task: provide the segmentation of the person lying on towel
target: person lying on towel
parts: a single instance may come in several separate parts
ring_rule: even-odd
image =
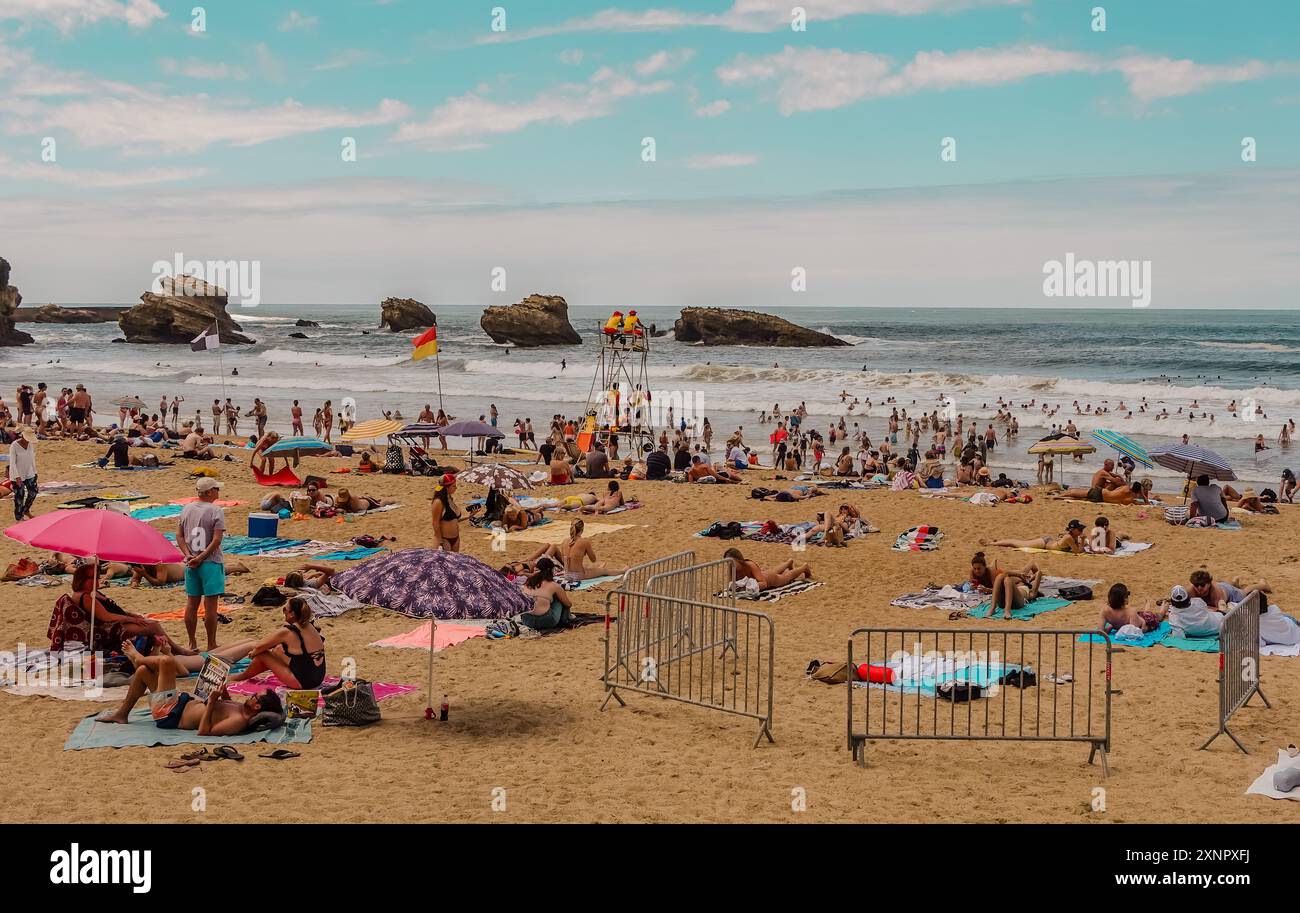
[[[724,552],[723,557],[732,561],[734,568],[734,580],[749,578],[758,582],[760,592],[784,586],[801,577],[811,580],[812,576],[811,566],[805,563],[796,567],[793,559],[786,561],[771,571],[765,571],[755,562],[745,558],[739,549],[732,547]]]
[[[242,701],[231,700],[224,685],[201,704],[191,693],[176,691],[177,668],[168,645],[160,642],[157,654],[145,657],[129,642],[124,642],[121,649],[135,667],[126,698],[115,711],[96,717],[99,722],[126,724],[130,712],[141,697],[149,693],[153,720],[158,728],[196,731],[200,735],[226,736],[239,734],[249,729],[252,719],[261,712],[283,713],[283,707],[275,691],[267,689]]]

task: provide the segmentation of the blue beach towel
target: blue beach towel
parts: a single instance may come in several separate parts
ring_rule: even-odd
[[[135,509],[129,514],[135,519],[147,522],[156,519],[178,516],[184,510],[184,505],[173,505],[169,504]]]
[[[1113,645],[1141,648],[1160,646],[1194,652],[1204,652],[1209,653],[1218,652],[1220,648],[1220,637],[1197,637],[1193,638],[1176,636],[1170,624],[1165,620],[1155,631],[1146,633],[1139,639],[1122,638],[1112,633],[1111,638]],[[1102,638],[1097,635],[1081,635],[1078,640],[1088,642],[1101,642]]]
[[[333,552],[316,556],[317,560],[336,561],[340,560],[347,561],[364,559],[383,552],[387,552],[388,548],[378,547],[358,547],[352,549]]]
[[[1042,614],[1063,608],[1071,604],[1069,600],[1047,597],[1039,597],[1023,607],[1012,612],[1012,618],[1018,620],[1029,619]],[[990,614],[991,606],[988,601],[969,611],[969,616],[975,618],[987,618]],[[1001,608],[997,617],[1001,618]]]
[[[273,744],[305,743],[311,741],[311,726],[308,720],[287,720],[284,726],[274,730],[243,733],[231,736],[200,736],[195,730],[167,730],[157,728],[148,708],[138,708],[130,713],[128,724],[96,722],[95,714],[82,718],[64,745],[65,751],[101,748],[193,744],[249,744],[261,742]]]

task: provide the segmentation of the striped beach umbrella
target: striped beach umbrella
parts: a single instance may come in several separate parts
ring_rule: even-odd
[[[1090,432],[1090,437],[1099,444],[1112,448],[1123,456],[1128,456],[1136,463],[1151,469],[1154,465],[1152,459],[1146,449],[1126,436],[1115,431],[1104,429],[1098,429]]]
[[[403,429],[403,423],[388,419],[376,419],[359,423],[351,427],[339,437],[342,442],[364,441],[372,441],[388,437]]]
[[[1029,454],[1048,454],[1054,456],[1059,455],[1088,454],[1096,452],[1095,447],[1077,438],[1065,435],[1041,439],[1027,450]]]
[[[1223,456],[1213,451],[1193,444],[1177,444],[1153,448],[1149,453],[1152,459],[1161,466],[1179,472],[1185,472],[1189,478],[1203,474],[1219,481],[1232,481],[1238,478]]]

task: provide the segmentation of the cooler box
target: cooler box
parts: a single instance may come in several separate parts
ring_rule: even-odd
[[[248,521],[248,537],[253,538],[269,538],[278,536],[278,527],[279,519],[278,514],[259,512],[249,514]]]

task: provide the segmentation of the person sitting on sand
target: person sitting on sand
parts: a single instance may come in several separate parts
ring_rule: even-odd
[[[284,605],[283,614],[286,623],[272,635],[255,645],[250,653],[251,663],[244,671],[230,677],[231,682],[245,681],[267,671],[272,672],[285,687],[296,689],[317,689],[325,678],[326,656],[323,636],[312,622],[312,611],[303,597],[293,597]]]
[[[73,570],[71,585],[73,602],[88,615],[93,611],[95,628],[104,627],[108,630],[104,637],[106,642],[113,643],[119,640],[145,635],[163,638],[172,652],[182,655],[189,655],[198,652],[183,648],[169,638],[159,622],[124,610],[114,601],[101,592],[94,590],[95,566],[89,563],[80,565]]]
[[[208,443],[204,441],[201,427],[196,426],[183,440],[181,448],[181,457],[198,460],[210,460],[214,458]]]
[[[571,469],[563,449],[557,446],[553,453],[550,465],[550,485],[561,485],[570,483],[572,479]]]
[[[548,630],[569,624],[571,620],[572,599],[567,592],[554,581],[555,564],[548,557],[541,557],[537,560],[535,571],[526,579],[522,588],[523,593],[533,599],[534,605],[530,611],[514,616],[516,622],[533,630]]]
[[[226,736],[239,734],[247,730],[253,718],[261,712],[283,713],[283,707],[275,691],[268,689],[241,702],[231,700],[225,685],[210,695],[205,703],[198,702],[191,693],[176,691],[177,669],[169,644],[159,644],[159,652],[151,656],[143,656],[128,640],[122,643],[123,652],[135,667],[126,697],[117,710],[97,717],[98,722],[127,724],[129,714],[141,697],[151,692],[151,713],[157,728],[195,731],[202,736]]]
[[[571,521],[569,539],[557,545],[546,545],[528,558],[528,562],[536,562],[543,557],[558,561],[567,575],[578,580],[583,580],[605,576],[620,576],[626,572],[626,567],[618,568],[608,568],[598,563],[598,559],[591,539],[583,536],[585,524],[580,518]]]
[[[372,473],[377,470],[372,460],[369,452],[363,452],[360,457],[359,464],[357,468],[357,472],[362,473]]]
[[[1094,525],[1087,534],[1087,550],[1094,554],[1113,554],[1123,542],[1131,538],[1125,534],[1119,534],[1111,529],[1108,518],[1104,516],[1097,516]]]
[[[604,514],[623,506],[627,503],[623,494],[620,489],[618,480],[610,480],[608,484],[608,493],[592,504],[584,506],[580,509],[583,514]]]
[[[711,466],[703,462],[698,455],[692,458],[691,468],[687,472],[687,481],[696,482],[704,478],[710,478],[720,484],[739,484],[741,480],[726,470],[716,470]]]
[[[731,547],[724,552],[723,557],[733,562],[735,580],[752,579],[758,583],[760,592],[784,586],[801,577],[812,579],[811,565],[805,563],[796,567],[793,559],[786,561],[771,571],[765,571],[755,562],[745,558],[738,548]]]
[[[1224,490],[1210,482],[1208,474],[1202,474],[1197,478],[1195,488],[1191,491],[1190,518],[1205,517],[1214,522],[1221,522],[1229,518],[1230,512]]]
[[[1128,485],[1114,489],[1083,488],[1065,489],[1057,493],[1052,497],[1062,500],[1087,500],[1099,503],[1126,505],[1150,503],[1146,491],[1141,483],[1135,482]]]
[[[338,488],[335,499],[335,507],[347,513],[363,513],[383,507],[395,505],[397,500],[388,498],[381,499],[366,495],[355,494],[346,488]]]
[[[1085,552],[1084,525],[1077,519],[1070,519],[1064,535],[1057,537],[1050,535],[1025,540],[1005,539],[991,541],[980,539],[979,544],[988,547],[1026,548],[1068,552],[1081,554]]]
[[[919,466],[917,472],[918,477],[926,488],[935,489],[944,487],[943,466],[935,450],[931,449],[926,451],[924,459]]]
[[[1011,620],[1012,612],[1020,609],[1037,598],[1042,578],[1042,572],[1034,562],[1019,571],[997,569],[991,592],[989,618],[1001,607],[1003,611],[1003,620]]]
[[[1095,496],[1089,494],[1088,499],[1098,503],[1102,501],[1101,494],[1106,491],[1123,488],[1127,484],[1123,477],[1114,472],[1115,464],[1114,459],[1106,459],[1101,467],[1093,475],[1090,481],[1089,492],[1096,492]]]
[[[1223,610],[1209,603],[1204,598],[1192,595],[1181,585],[1172,587],[1168,603],[1167,618],[1177,637],[1213,637],[1218,635],[1224,620]]]
[[[1110,587],[1107,597],[1107,604],[1101,611],[1102,630],[1109,632],[1117,631],[1128,624],[1138,628],[1144,633],[1150,633],[1156,630],[1168,615],[1168,609],[1162,608],[1154,611],[1149,599],[1141,611],[1135,610],[1129,606],[1130,591],[1124,583],[1115,583]]]

